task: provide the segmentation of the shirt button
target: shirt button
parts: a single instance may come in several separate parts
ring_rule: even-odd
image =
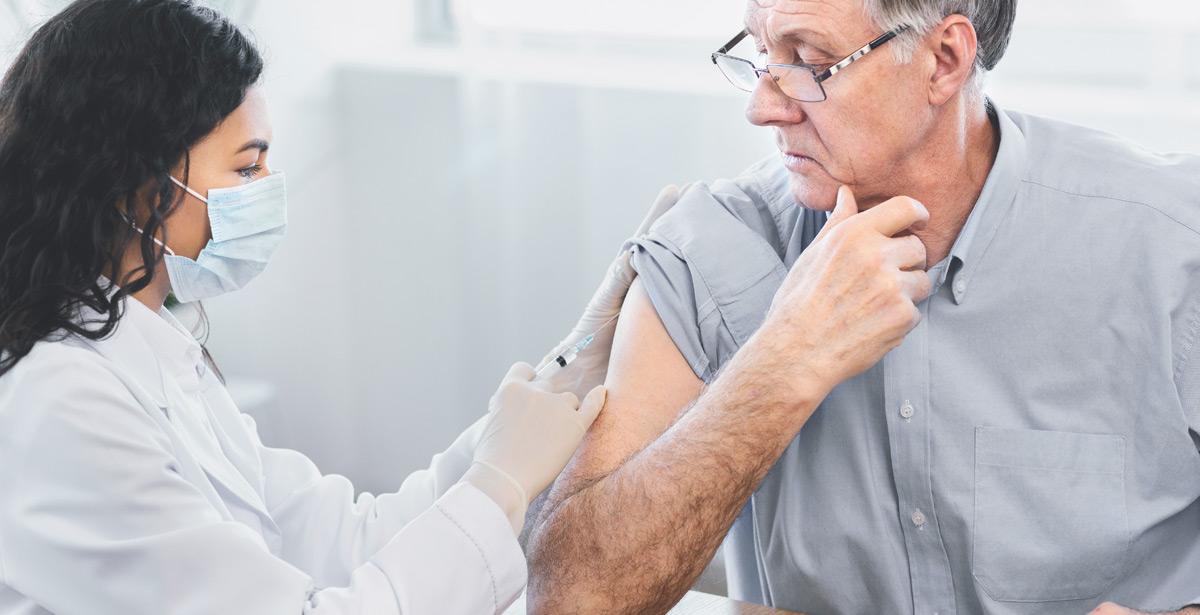
[[[196,365],[196,372],[197,376],[203,378],[206,372],[206,368],[203,362]]]
[[[965,291],[966,284],[966,280],[960,279],[955,281],[953,286],[954,292],[960,294]]]
[[[911,419],[914,414],[914,409],[910,402],[906,400],[903,404],[900,409],[900,416],[905,419]]]
[[[922,511],[916,509],[912,514],[911,518],[913,523],[918,527],[922,527],[926,522],[926,518]]]

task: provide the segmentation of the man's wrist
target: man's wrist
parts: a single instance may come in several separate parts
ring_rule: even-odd
[[[751,337],[727,367],[724,375],[737,380],[738,391],[751,392],[761,400],[779,404],[807,417],[824,399],[836,383],[827,383],[822,375],[824,371],[816,367],[816,357],[797,357],[794,348],[783,348],[765,327]]]

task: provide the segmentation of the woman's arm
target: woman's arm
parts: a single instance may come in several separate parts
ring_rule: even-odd
[[[201,492],[181,476],[170,439],[143,407],[108,369],[84,350],[66,360],[44,361],[32,356],[0,382],[0,520],[0,582],[58,615],[180,612],[197,613],[307,613],[313,615],[352,613],[496,613],[519,594],[525,578],[523,559],[506,517],[475,489],[465,484],[447,491],[429,511],[419,515],[348,577],[342,588],[327,589],[298,568],[271,554],[258,532],[239,523],[224,520]]]
[[[427,510],[461,480],[470,465],[486,419],[485,415],[462,433],[448,449],[432,457],[429,467],[410,474],[396,492],[377,495],[356,491],[351,481],[341,475],[325,474],[306,456],[293,450],[260,446],[259,452],[265,478],[265,499],[268,510],[282,533],[285,559],[312,575],[320,586],[338,586],[346,584],[351,573],[392,540],[405,526]],[[249,429],[254,430],[253,420],[245,416]]]

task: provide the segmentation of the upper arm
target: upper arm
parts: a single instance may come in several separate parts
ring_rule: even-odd
[[[640,278],[634,281],[621,312],[614,341],[606,386],[608,390],[607,403],[560,480],[553,501],[576,491],[578,486],[608,474],[663,433],[686,406],[700,395],[702,383],[676,346],[654,308]]]

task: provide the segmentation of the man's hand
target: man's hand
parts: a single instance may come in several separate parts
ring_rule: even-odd
[[[895,237],[928,219],[926,208],[911,199],[897,198],[860,214],[850,190],[842,189],[838,209],[783,282],[764,325],[722,369],[721,375],[705,389],[675,346],[641,285],[635,283],[622,312],[613,352],[614,363],[606,384],[611,394],[608,406],[562,479],[558,481],[530,544],[529,612],[608,612],[665,613],[677,602],[711,558],[752,493],[823,398],[839,382],[869,367],[900,341],[916,322],[916,303],[929,294],[924,245],[914,237]]]
[[[859,214],[852,190],[844,186],[839,190],[836,208],[820,234],[796,262],[776,294],[765,322],[752,342],[758,347],[755,358],[776,357],[767,364],[754,367],[763,372],[778,368],[781,382],[805,383],[809,388],[797,391],[796,399],[822,399],[833,387],[871,367],[889,351],[899,345],[920,318],[916,305],[929,295],[932,286],[925,271],[927,250],[919,238],[905,232],[928,221],[929,213],[922,204],[908,197],[896,197]]]
[[[1087,615],[1200,615],[1200,607],[1194,606],[1189,606],[1177,611],[1165,612],[1158,612],[1153,614],[1124,607],[1111,602],[1104,602]]]

